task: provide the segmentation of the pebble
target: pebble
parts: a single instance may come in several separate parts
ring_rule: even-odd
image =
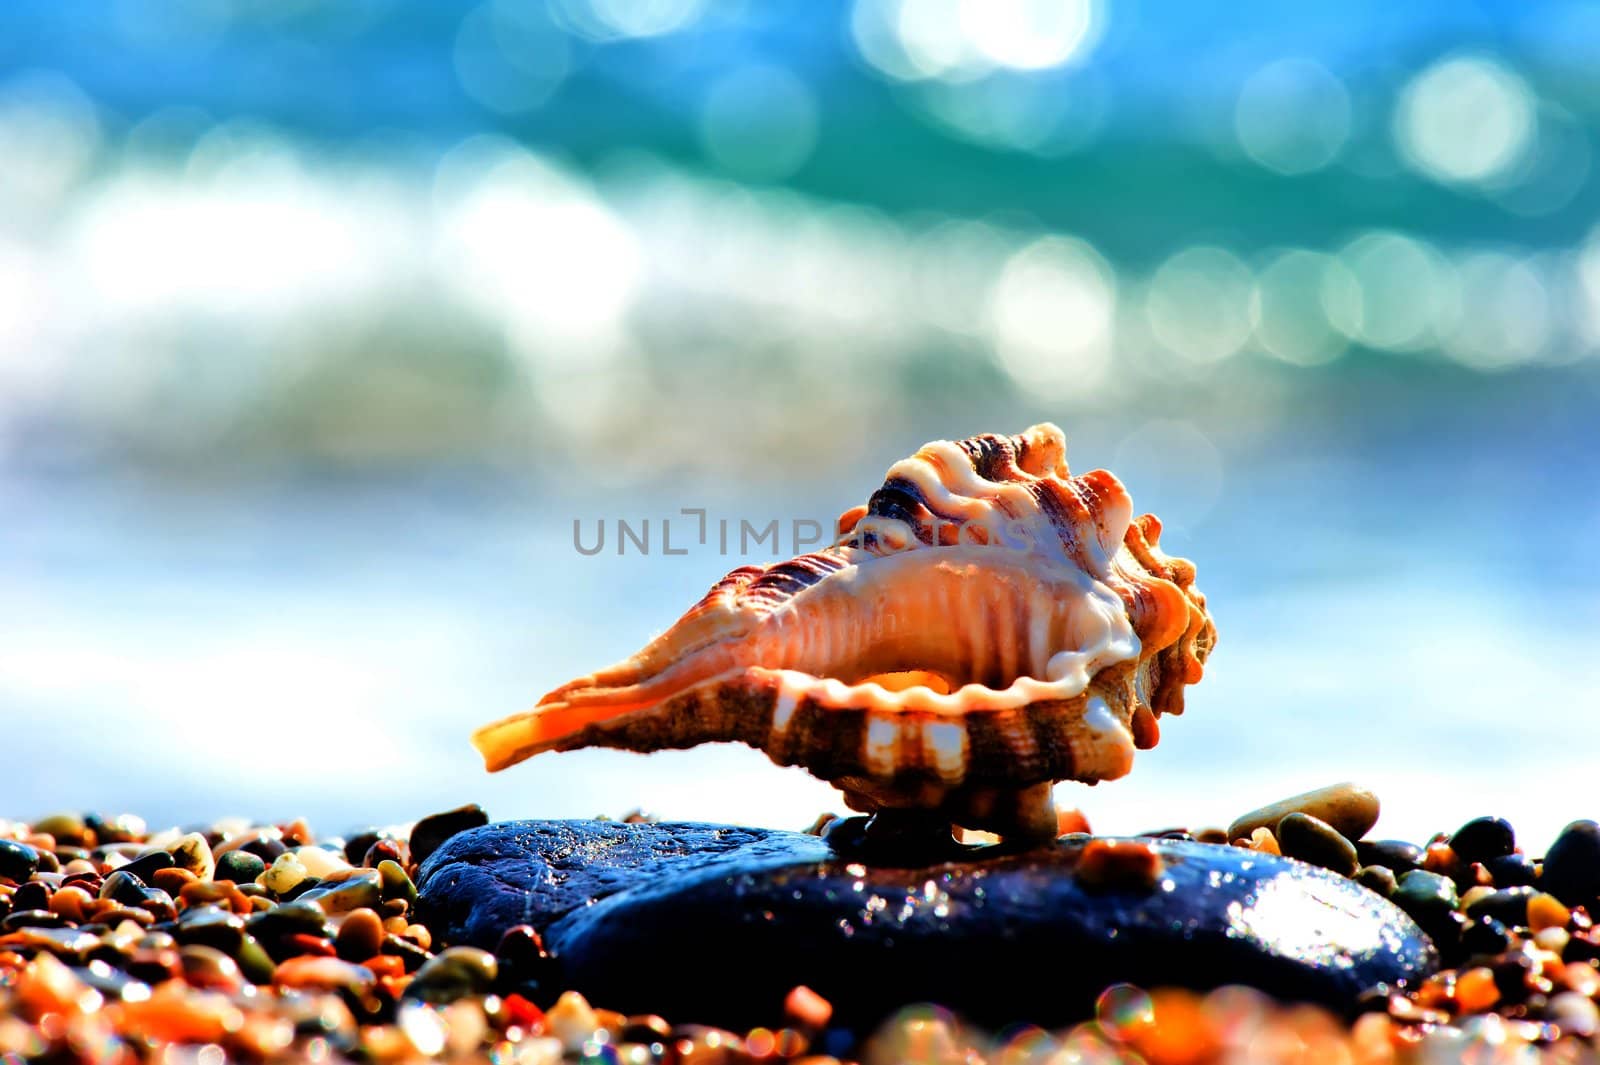
[[[1345,836],[1321,819],[1306,813],[1297,811],[1286,815],[1277,822],[1275,833],[1279,847],[1283,855],[1325,868],[1344,876],[1353,876],[1358,867],[1357,854],[1354,846]]]
[[[294,851],[295,857],[306,871],[307,875],[320,879],[326,879],[353,867],[343,859],[341,854],[329,849],[317,846],[302,846]]]
[[[1469,920],[1490,916],[1508,926],[1526,926],[1528,922],[1529,901],[1536,893],[1530,886],[1518,886],[1496,890],[1490,889],[1464,906],[1465,912]]]
[[[1393,895],[1398,886],[1397,877],[1391,869],[1381,866],[1364,866],[1356,872],[1354,879],[1364,887],[1386,898]]]
[[[1432,949],[1409,918],[1375,894],[1323,869],[1230,846],[1164,839],[1104,840],[1074,836],[1027,852],[885,867],[842,860],[816,836],[708,825],[516,822],[458,835],[424,866],[418,915],[442,942],[496,944],[507,929],[526,923],[539,931],[559,966],[562,985],[624,1011],[690,1017],[731,1027],[772,1021],[772,1009],[799,983],[835,1004],[836,1024],[857,1031],[902,1004],[935,1000],[981,1020],[1005,1021],[1021,1014],[1045,1023],[1067,1019],[1090,1004],[1109,979],[1156,985],[1188,980],[1256,983],[1285,996],[1346,1003],[1371,981],[1416,979],[1432,970]],[[1104,854],[1104,876],[1086,878],[1080,872],[1089,853]],[[1027,978],[1043,964],[1068,957],[1047,982]],[[671,959],[672,979],[661,980],[661,959]],[[1110,860],[1125,849],[1136,861]]]
[[[378,977],[369,969],[334,957],[300,956],[288,959],[278,964],[272,978],[272,986],[299,990],[346,991],[360,991],[374,983]]]
[[[560,1041],[563,1048],[567,1053],[577,1053],[592,1037],[598,1023],[596,1013],[583,995],[575,991],[568,991],[563,993],[546,1013],[546,1029],[552,1037]]]
[[[58,844],[79,847],[85,846],[88,840],[88,827],[83,816],[71,813],[60,813],[46,816],[32,826],[32,832],[46,834],[54,838]]]
[[[263,887],[277,895],[282,896],[293,890],[297,886],[310,874],[294,852],[285,852],[275,859],[258,880]]]
[[[359,908],[348,913],[341,922],[335,942],[337,956],[347,961],[360,962],[378,955],[382,950],[385,932],[381,920],[371,908]]]
[[[436,1005],[447,1004],[468,995],[486,994],[493,987],[497,974],[497,965],[494,955],[482,949],[464,946],[446,948],[421,966],[406,989],[406,996]]]
[[[1568,905],[1592,904],[1600,895],[1600,826],[1589,820],[1580,820],[1566,826],[1545,855],[1538,886]]]
[[[408,905],[414,905],[418,897],[417,888],[408,874],[396,861],[387,859],[380,862],[377,867],[380,878],[382,899],[386,902],[397,899],[404,900]]]
[[[1274,829],[1283,818],[1292,813],[1303,813],[1321,820],[1352,842],[1359,840],[1375,825],[1380,813],[1379,801],[1371,791],[1349,781],[1320,788],[1284,799],[1252,811],[1235,820],[1228,829],[1228,837],[1233,840],[1249,838],[1256,829],[1263,827]]]
[[[259,855],[252,852],[239,849],[223,853],[216,858],[216,880],[238,883],[256,883],[268,867],[266,863]]]
[[[136,876],[142,881],[148,884],[155,884],[155,876],[160,870],[173,868],[175,864],[172,854],[164,850],[157,850],[146,854],[120,867],[120,871]]]
[[[200,880],[211,880],[215,871],[215,860],[211,849],[205,837],[196,831],[183,836],[168,848],[175,865],[192,873]]]
[[[1523,854],[1510,854],[1490,859],[1484,863],[1486,870],[1496,885],[1500,887],[1536,884],[1539,875],[1538,870],[1533,861]]]
[[[1449,846],[1464,863],[1483,862],[1513,854],[1515,850],[1515,834],[1511,825],[1502,818],[1487,816],[1467,821],[1449,839]]]
[[[462,832],[487,825],[489,821],[487,813],[478,804],[469,804],[458,808],[425,817],[417,822],[410,835],[410,851],[413,862],[420,865],[450,838]]]
[[[0,878],[5,878],[19,884],[28,881],[39,868],[40,862],[39,852],[32,847],[12,840],[0,839]]]
[[[345,914],[357,909],[378,907],[382,902],[381,875],[378,870],[361,869],[353,871],[342,880],[321,882],[314,888],[298,896],[302,901],[314,901],[330,916]]]

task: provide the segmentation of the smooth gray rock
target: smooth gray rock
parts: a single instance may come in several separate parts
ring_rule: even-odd
[[[799,834],[698,824],[625,825],[605,822],[518,822],[484,827],[452,839],[421,869],[421,908],[448,940],[492,947],[505,928],[527,922],[540,930],[559,963],[560,980],[608,1008],[730,1026],[778,1023],[783,996],[796,984],[806,984],[835,1003],[837,1023],[860,1030],[907,1003],[934,1001],[984,1023],[1059,1023],[1085,1015],[1099,991],[1113,982],[1198,987],[1243,982],[1280,996],[1348,1008],[1365,987],[1419,980],[1437,967],[1432,944],[1400,909],[1352,881],[1308,865],[1227,846],[1148,839],[1166,866],[1154,883],[1096,887],[1075,873],[1085,838],[1066,839],[1025,853],[987,852],[913,867],[868,866],[834,856],[822,840]]]

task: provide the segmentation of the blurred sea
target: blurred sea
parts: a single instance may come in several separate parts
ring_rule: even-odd
[[[0,814],[24,818],[78,806],[184,824],[235,812],[341,830],[479,800],[497,817],[651,813],[801,827],[838,803],[830,789],[745,748],[557,754],[487,777],[466,739],[472,728],[637,648],[740,560],[700,547],[682,556],[576,552],[572,522],[659,521],[692,506],[735,521],[831,520],[925,440],[1059,422],[1074,470],[1109,467],[1164,524],[1167,549],[1195,560],[1221,634],[1206,680],[1124,781],[1059,789],[1102,832],[1214,823],[1289,792],[1353,777],[1384,798],[1381,834],[1419,839],[1484,812],[1508,816],[1535,850],[1572,818],[1600,815],[1594,768],[1600,732],[1600,359],[1600,186],[1591,170],[1600,122],[1600,8],[1504,3],[1189,6],[1057,0],[710,3],[700,0],[309,4],[210,0],[54,4],[17,0],[0,11]]]

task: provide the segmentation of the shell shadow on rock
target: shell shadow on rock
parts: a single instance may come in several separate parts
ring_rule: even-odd
[[[602,746],[648,751],[730,740],[757,747],[779,765],[798,765],[839,787],[854,810],[933,810],[960,824],[1033,838],[1053,837],[1052,782],[1112,780],[1130,771],[1135,750],[1157,743],[1160,715],[1182,713],[1185,686],[1199,681],[1216,636],[1189,562],[1161,553],[1157,518],[1134,515],[1129,494],[1110,472],[1069,473],[1061,429],[1044,423],[1015,436],[988,435],[931,443],[893,467],[868,502],[840,516],[840,540],[825,549],[772,565],[744,565],[725,576],[669,630],[627,661],[556,687],[532,709],[479,729],[473,740],[493,771],[546,751]]]

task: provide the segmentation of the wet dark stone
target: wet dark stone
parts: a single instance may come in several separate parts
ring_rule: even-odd
[[[17,911],[36,910],[44,910],[49,908],[52,888],[44,882],[33,881],[20,886],[11,898],[12,909]]]
[[[1470,921],[1489,916],[1508,926],[1516,927],[1527,926],[1528,904],[1535,890],[1527,885],[1496,890],[1473,901],[1466,909],[1466,915]]]
[[[1486,816],[1474,819],[1461,826],[1449,840],[1450,847],[1464,863],[1482,862],[1512,854],[1515,849],[1515,835],[1512,826],[1504,819]]]
[[[135,876],[145,883],[151,882],[155,872],[161,869],[172,867],[175,863],[172,855],[165,851],[154,851],[120,867],[120,870]]]
[[[1421,866],[1425,855],[1423,848],[1415,844],[1398,840],[1364,840],[1355,844],[1359,861],[1362,865],[1387,867],[1399,877]]]
[[[1538,878],[1538,872],[1532,860],[1521,854],[1510,854],[1488,860],[1484,865],[1491,876],[1496,887],[1508,887],[1534,884]]]
[[[65,917],[47,910],[14,910],[0,922],[0,932],[11,932],[21,928],[61,928],[68,924]]]
[[[7,878],[19,884],[27,882],[40,867],[40,853],[33,847],[14,841],[0,839],[0,877]]]
[[[458,808],[425,817],[417,822],[411,833],[409,847],[412,860],[420,865],[443,844],[456,834],[487,825],[489,820],[486,812],[476,804],[469,804]]]
[[[1160,839],[1140,840],[1166,863],[1154,885],[1084,885],[1073,874],[1087,837],[1076,837],[1017,854],[990,849],[955,860],[872,867],[842,858],[814,835],[712,825],[557,822],[511,822],[475,830],[450,840],[421,868],[419,911],[441,940],[495,948],[506,931],[524,923],[539,933],[560,967],[560,980],[611,1008],[735,1027],[781,1022],[783,997],[796,984],[806,984],[835,1004],[837,1024],[861,1028],[903,1005],[933,999],[977,1021],[1057,1023],[1086,1015],[1100,990],[1118,980],[1148,986],[1246,983],[1285,997],[1349,1008],[1364,987],[1416,980],[1436,967],[1434,949],[1405,914],[1365,888],[1321,869],[1229,846]],[[672,980],[661,980],[662,959],[671,959]]]
[[[1461,946],[1467,957],[1488,956],[1498,956],[1509,948],[1511,937],[1511,933],[1504,923],[1492,917],[1483,917],[1468,925],[1461,933]]]
[[[1600,823],[1584,820],[1569,824],[1551,846],[1544,859],[1539,886],[1569,906],[1589,903],[1600,895]]]
[[[98,894],[101,899],[110,899],[127,906],[136,907],[143,901],[146,884],[138,877],[121,868],[110,873],[104,881]]]
[[[268,864],[285,852],[288,848],[282,841],[264,832],[258,832],[243,842],[235,849],[254,854]]]
[[[175,935],[179,943],[186,945],[201,945],[211,947],[231,956],[236,956],[239,952],[245,936],[245,923],[242,918],[215,905],[201,905],[186,910],[179,919]]]

